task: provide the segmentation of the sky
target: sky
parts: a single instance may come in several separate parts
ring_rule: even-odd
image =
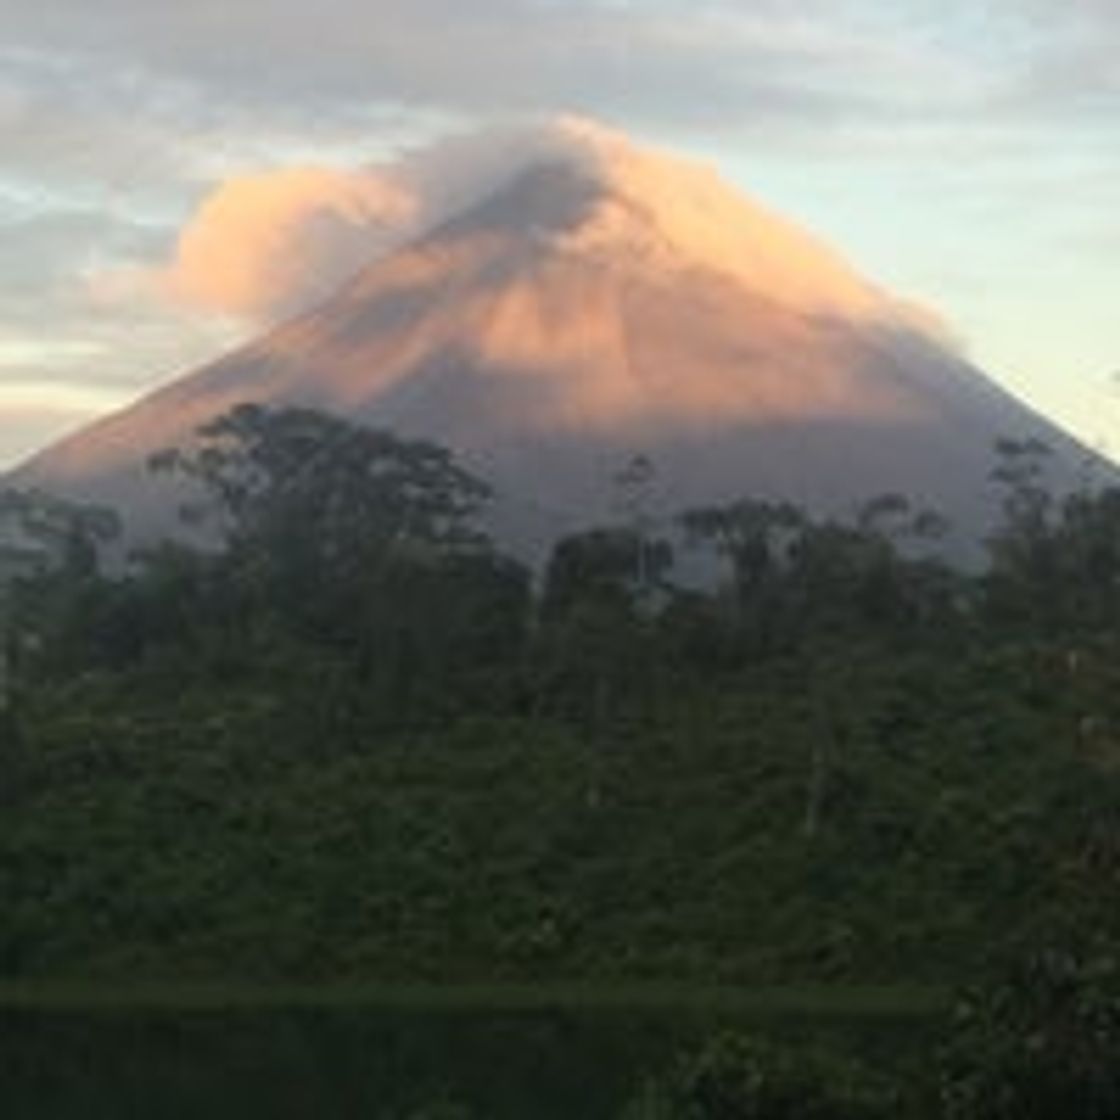
[[[280,250],[297,230],[306,251],[357,262],[383,230],[408,226],[410,198],[364,170],[461,133],[501,134],[523,119],[569,114],[597,119],[644,142],[707,161],[756,198],[814,231],[877,282],[940,313],[969,358],[1001,383],[1096,446],[1120,458],[1120,17],[1117,0],[351,0],[0,0],[0,467],[201,363],[299,305]],[[218,255],[233,251],[218,288],[203,275]]]

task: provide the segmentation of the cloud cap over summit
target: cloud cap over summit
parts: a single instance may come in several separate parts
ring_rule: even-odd
[[[622,133],[581,117],[560,117],[533,124],[474,132],[413,150],[392,163],[349,170],[309,167],[288,168],[226,180],[203,200],[181,234],[175,256],[161,276],[165,293],[210,309],[272,322],[310,307],[357,270],[480,203],[527,170],[542,166],[561,167],[639,208],[673,252],[763,285],[771,296],[848,311],[869,309],[882,299],[838,257],[790,223],[743,196],[706,165],[636,144]],[[602,224],[580,236],[610,235]]]

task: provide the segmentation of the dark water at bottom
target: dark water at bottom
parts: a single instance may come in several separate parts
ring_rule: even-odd
[[[497,1014],[299,1010],[283,1012],[5,1012],[0,1023],[0,1105],[11,1120],[93,1120],[136,1117],[156,1120],[389,1117],[593,1118],[615,1116],[642,1073],[670,1056],[681,1032],[640,1020],[593,1022],[565,1013]]]
[[[687,1011],[536,1009],[532,1010],[301,1008],[152,1010],[25,1008],[0,1009],[0,1116],[14,1120],[281,1120],[292,1118],[419,1120],[616,1120],[647,1079],[663,1073],[677,1055],[723,1029],[759,1029],[739,1017]],[[866,1051],[898,1046],[897,1024],[881,1021],[871,1024],[832,1022],[822,1032]],[[821,1035],[817,1025],[789,1022],[764,1027],[790,1036]]]

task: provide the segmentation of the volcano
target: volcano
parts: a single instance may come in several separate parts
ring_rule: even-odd
[[[171,529],[178,500],[169,479],[146,472],[147,457],[164,448],[189,444],[197,428],[242,401],[314,407],[446,445],[496,488],[495,529],[507,543],[534,552],[570,530],[610,518],[618,502],[618,469],[637,454],[653,463],[656,503],[665,511],[753,496],[783,497],[816,510],[850,512],[861,500],[890,490],[942,511],[964,536],[979,536],[991,515],[987,479],[997,438],[1037,438],[1052,446],[1059,471],[1072,472],[1085,453],[1072,440],[999,388],[961,356],[935,321],[868,281],[815,238],[742,195],[704,167],[640,147],[615,134],[586,128],[493,183],[452,213],[354,275],[320,305],[40,453],[15,473],[13,482],[118,507],[140,536]]]

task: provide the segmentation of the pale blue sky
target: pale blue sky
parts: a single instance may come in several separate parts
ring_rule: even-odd
[[[452,129],[486,125],[513,112],[578,112],[605,120],[637,137],[709,159],[752,194],[816,230],[872,278],[941,312],[979,366],[1087,439],[1120,452],[1120,392],[1110,378],[1120,367],[1120,6],[1113,0],[824,0],[733,2],[723,0],[236,0],[0,0],[0,464],[182,372],[251,328],[145,297],[128,278],[168,261],[177,234],[199,202],[227,176],[309,163],[353,168]]]

